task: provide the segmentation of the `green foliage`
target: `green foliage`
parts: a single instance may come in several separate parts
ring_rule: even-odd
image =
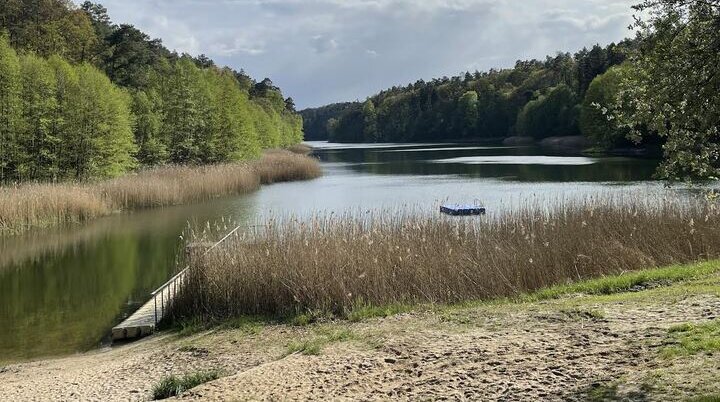
[[[138,147],[137,160],[144,165],[155,165],[167,160],[168,156],[166,142],[162,137],[162,100],[156,90],[150,90],[146,92],[137,91],[133,93],[131,110],[135,118],[135,126],[134,131],[135,141]]]
[[[20,145],[22,150],[18,156],[17,176],[21,179],[33,179],[52,180],[58,178],[58,159],[60,139],[54,129],[55,108],[57,107],[57,100],[55,96],[56,84],[54,74],[47,61],[30,53],[20,58],[21,73],[20,78],[21,93],[20,98],[21,103],[19,124],[17,129]]]
[[[364,142],[377,142],[379,138],[378,139],[377,118],[377,114],[374,103],[373,104],[372,100],[367,100],[363,106],[363,123],[364,127],[363,130],[363,138]]]
[[[72,166],[76,178],[107,177],[119,176],[135,166],[136,162],[132,156],[136,149],[133,136],[130,109],[130,96],[124,91],[114,86],[102,72],[87,64],[78,67],[78,79],[81,84],[79,88],[79,98],[73,105],[77,114],[73,131],[77,137],[72,148],[77,158],[76,163]]]
[[[467,91],[459,100],[459,105],[460,121],[459,126],[462,127],[462,137],[470,137],[474,135],[476,131],[478,122],[478,94],[474,91]]]
[[[186,375],[181,377],[171,376],[163,378],[159,383],[154,386],[152,391],[153,395],[153,400],[160,400],[170,398],[181,394],[186,391],[208,382],[213,381],[223,376],[223,372],[216,370],[211,371],[201,372]]]
[[[688,355],[695,355],[701,353],[708,353],[712,354],[720,351],[720,320],[702,324],[683,324],[669,328],[666,344],[670,344],[662,350],[661,354],[666,357],[670,357]]]
[[[617,66],[610,69],[604,74],[598,76],[593,80],[588,89],[583,102],[580,115],[580,129],[583,135],[591,139],[604,148],[611,148],[626,142],[627,131],[619,127],[615,118],[615,113],[613,112],[620,89],[621,82],[631,71],[630,66]]]
[[[694,181],[717,180],[720,176],[720,31],[720,0],[694,1],[666,0],[647,0],[635,7],[647,18],[638,22],[639,35],[643,40],[639,55],[632,60],[634,71],[623,79],[618,104],[618,119],[623,126],[630,130],[632,138],[637,141],[645,140],[647,133],[654,133],[666,139],[664,147],[665,159],[658,172],[660,177],[673,181]]]
[[[269,78],[257,83],[244,73],[217,67],[214,62],[203,55],[196,57],[171,53],[163,44],[130,25],[114,25],[101,5],[86,2],[79,8],[68,0],[7,0],[0,9],[0,32],[7,31],[8,35],[0,38],[0,181],[86,179],[118,176],[139,165],[145,166],[169,163],[190,164],[222,163],[258,157],[263,149],[290,146],[303,141],[302,122],[290,97],[286,99]],[[15,49],[22,50],[19,58]]]
[[[561,85],[551,89],[547,95],[542,95],[538,99],[528,102],[518,116],[517,125],[517,133],[523,136],[528,136],[540,139],[552,136],[566,136],[577,135],[578,131],[577,124],[577,117],[578,113],[577,102],[575,95],[569,87],[565,85]]]
[[[574,135],[578,133],[577,122],[579,107],[586,89],[597,75],[604,73],[609,67],[623,63],[636,46],[634,41],[627,40],[604,48],[598,45],[589,50],[585,49],[575,55],[560,53],[545,60],[518,61],[513,69],[468,73],[461,77],[445,77],[427,82],[421,80],[407,86],[390,88],[370,98],[365,104],[345,103],[300,111],[305,121],[305,131],[308,139],[316,140],[325,139],[342,142],[364,142],[387,141],[391,142],[448,141],[460,139],[500,139],[517,134],[532,135],[540,139],[550,135]],[[375,118],[365,118],[371,115],[368,101],[375,107]],[[534,123],[541,123],[543,127],[534,127]],[[551,113],[547,117],[541,113]]]
[[[331,136],[328,129],[330,126],[330,120],[343,114],[344,111],[357,105],[356,103],[338,103],[316,108],[305,109],[299,113],[302,115],[305,134],[305,139],[310,141],[317,140],[326,140]]]
[[[17,168],[19,152],[20,152],[17,133],[18,118],[20,111],[20,63],[16,53],[9,45],[7,37],[0,35],[0,183],[7,177],[12,177]]]
[[[4,0],[0,12],[0,30],[5,29],[9,34],[10,42],[16,49],[35,52],[41,56],[46,57],[53,55],[58,55],[73,62],[89,61],[94,56],[93,52],[99,40],[95,32],[92,22],[86,13],[78,8],[69,0]]]

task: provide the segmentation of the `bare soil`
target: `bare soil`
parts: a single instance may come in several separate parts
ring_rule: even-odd
[[[370,319],[360,323],[334,322],[303,326],[271,325],[205,332],[188,337],[163,334],[129,345],[58,359],[23,363],[0,367],[0,400],[75,400],[90,401],[149,400],[154,386],[163,376],[221,369],[228,375],[182,394],[181,400],[490,400],[507,401],[540,400],[680,400],[702,396],[720,395],[720,359],[707,354],[668,359],[660,357],[670,326],[688,322],[710,322],[720,315],[719,291],[692,291],[682,286],[600,297],[575,296],[551,302],[432,308],[386,318]],[[299,353],[297,343],[317,346]]]

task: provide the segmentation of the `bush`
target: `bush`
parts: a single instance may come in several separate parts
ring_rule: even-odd
[[[153,388],[153,400],[160,400],[165,399],[179,395],[186,391],[205,383],[221,378],[222,374],[220,371],[209,371],[207,372],[200,372],[183,376],[182,377],[170,376],[163,379],[156,385]]]

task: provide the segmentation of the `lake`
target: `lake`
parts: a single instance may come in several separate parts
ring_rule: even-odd
[[[130,314],[149,298],[149,293],[168,279],[176,269],[176,257],[183,247],[182,234],[189,224],[195,225],[227,219],[251,225],[269,216],[307,216],[313,213],[338,213],[378,209],[412,208],[435,214],[441,202],[464,203],[482,202],[490,211],[501,211],[513,205],[530,202],[545,203],[599,194],[655,195],[668,191],[650,179],[658,162],[642,159],[550,155],[532,147],[486,147],[452,144],[380,144],[366,145],[311,143],[324,168],[325,177],[309,182],[285,183],[264,187],[255,194],[219,199],[199,204],[116,215],[80,225],[32,231],[21,236],[0,238],[0,363],[76,353],[106,345],[109,329]]]

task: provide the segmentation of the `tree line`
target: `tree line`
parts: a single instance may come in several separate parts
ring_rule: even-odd
[[[518,61],[514,68],[470,73],[449,78],[445,77],[428,82],[420,80],[408,86],[391,88],[369,98],[364,102],[334,105],[302,111],[308,138],[321,138],[344,142],[401,141],[405,142],[489,139],[500,139],[512,136],[525,136],[540,139],[551,136],[565,136],[580,135],[595,123],[593,107],[584,99],[587,93],[594,94],[596,90],[591,88],[595,79],[623,63],[636,46],[636,41],[628,40],[605,47],[598,45],[575,54],[561,53],[543,60]]]
[[[112,23],[104,7],[87,1],[80,8],[65,0],[8,0],[0,9],[0,181],[85,179],[117,176],[137,167],[167,163],[198,164],[233,161],[255,157],[264,149],[291,145],[302,140],[302,118],[296,113],[292,98],[285,99],[281,91],[268,79],[257,82],[243,72],[217,66],[205,56],[178,55],[130,25],[117,25]]]
[[[471,73],[451,78],[445,77],[427,82],[421,80],[408,86],[391,88],[360,102],[333,105],[301,111],[305,121],[306,134],[309,138],[345,142],[398,142],[500,139],[512,136],[524,136],[542,139],[551,136],[584,135],[600,148],[608,149],[646,144],[661,145],[664,157],[656,177],[672,181],[703,181],[720,179],[720,0],[644,0],[633,7],[640,16],[634,25],[636,37],[604,47],[597,45],[574,54],[558,54],[545,60],[518,61],[514,68]]]

